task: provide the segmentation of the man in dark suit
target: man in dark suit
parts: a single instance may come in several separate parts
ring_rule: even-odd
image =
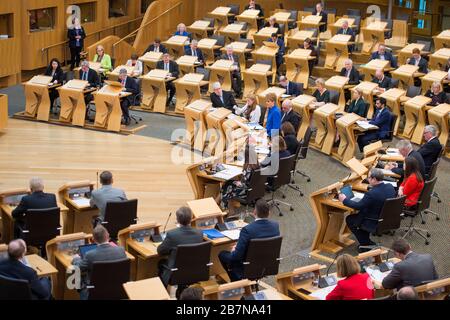
[[[256,218],[255,221],[241,229],[238,241],[233,251],[222,251],[219,255],[219,259],[222,265],[227,272],[232,282],[243,279],[243,263],[246,255],[250,240],[255,239],[268,238],[278,236],[280,235],[279,226],[277,222],[268,219],[270,211],[269,205],[267,203],[264,199],[260,199],[256,202],[253,214]]]
[[[90,279],[94,262],[103,262],[119,260],[127,258],[124,248],[113,243],[110,243],[110,237],[106,228],[99,224],[93,229],[93,238],[97,246],[95,249],[89,251],[82,257],[75,255],[72,261],[72,265],[78,266],[83,276],[82,279],[82,285],[80,293],[80,300],[87,300],[89,293],[87,287],[90,283]]]
[[[275,58],[277,67],[277,71],[279,72],[280,67],[283,62],[283,57],[285,53],[285,47],[284,40],[275,33],[274,33],[270,36],[272,37],[268,39],[268,42],[272,42],[278,45],[278,51],[276,54]]]
[[[350,41],[353,42],[355,41],[355,31],[351,28],[350,28],[347,20],[345,20],[344,22],[343,20],[342,26],[339,30],[338,28],[337,34],[349,35],[351,36]],[[352,52],[354,47],[354,45],[350,44],[348,47],[349,52]]]
[[[382,69],[377,69],[375,72],[375,76],[372,80],[372,82],[378,84],[378,88],[377,89],[382,92],[386,91],[387,90],[391,87],[391,78],[388,77],[384,74]]]
[[[230,110],[233,111],[235,106],[237,106],[236,102],[231,92],[222,90],[219,82],[215,82],[213,85],[213,89],[214,91],[210,96],[211,101],[214,108],[218,108],[222,107]]]
[[[423,179],[425,179],[425,164],[421,154],[413,149],[411,142],[407,140],[401,140],[396,144],[400,154],[405,158],[412,157],[416,159],[419,165],[419,169]],[[403,162],[399,163],[393,162],[395,163],[389,162],[385,167],[386,169],[391,170],[395,173],[403,177],[404,171]]]
[[[0,274],[1,276],[19,280],[25,280],[29,283],[33,300],[49,300],[51,297],[51,284],[49,278],[43,278],[39,279],[36,271],[28,265],[28,262],[25,256],[27,251],[26,243],[21,239],[12,240],[8,245],[8,258],[4,259],[0,261]]]
[[[377,218],[378,219],[386,199],[396,197],[396,192],[394,188],[391,184],[386,184],[383,182],[384,176],[381,169],[375,168],[371,169],[367,178],[371,187],[369,191],[365,193],[363,197],[360,201],[356,201],[349,199],[342,193],[339,194],[339,199],[345,206],[359,210],[358,214],[352,214],[346,217],[346,221],[347,225],[357,239],[359,243],[358,251],[361,252],[369,251],[369,248],[362,248],[362,246],[371,246],[377,244],[370,239],[370,233],[375,232],[378,224]]]
[[[162,61],[158,61],[156,65],[156,69],[159,69],[169,71],[169,72],[168,76],[171,77],[178,78],[179,74],[179,69],[178,64],[174,61],[170,60],[170,56],[167,52],[163,54],[163,59]],[[166,90],[170,92],[167,99],[166,106],[170,105],[169,104],[172,100],[176,92],[176,90],[175,85],[171,82],[166,82]]]
[[[320,2],[316,4],[315,9],[312,14],[313,15],[317,16],[321,16],[322,18],[320,22],[323,23],[319,28],[320,32],[325,32],[327,29],[327,13],[324,11],[323,6],[321,2]]]
[[[79,72],[79,78],[80,80],[84,80],[89,82],[89,87],[96,88],[94,87],[99,87],[101,84],[99,76],[97,72],[89,67],[89,61],[85,60],[81,62],[81,68]],[[94,98],[93,94],[91,93],[87,93],[89,94],[85,94],[85,104],[88,105]]]
[[[196,40],[192,40],[188,49],[185,50],[185,55],[198,57],[197,58],[200,63],[204,63],[204,57],[201,50],[198,47],[198,41]]]
[[[353,61],[350,59],[346,59],[344,62],[344,66],[341,70],[340,72],[340,76],[346,77],[349,79],[348,84],[351,85],[355,85],[359,84],[360,80],[360,76],[359,72],[353,65]],[[350,99],[351,95],[351,94],[349,89],[345,89],[344,93],[345,97],[346,102]]]
[[[286,93],[284,93],[293,97],[297,97],[299,95],[303,94],[303,90],[301,84],[290,81],[285,77],[287,76],[280,76],[279,80],[280,84],[281,87],[286,89]]]
[[[168,51],[166,47],[162,44],[161,45],[161,40],[158,38],[157,37],[154,41],[154,43],[149,46],[145,51],[144,54],[148,52],[158,52],[167,53]]]
[[[412,251],[408,242],[403,239],[398,239],[392,244],[391,248],[394,253],[395,257],[403,261],[394,264],[392,271],[382,280],[382,287],[386,289],[400,289],[406,286],[415,286],[420,285],[425,282],[436,280],[439,278],[434,264],[430,254],[419,254]]]
[[[255,10],[259,10],[258,17],[262,18],[263,16],[264,18],[264,12],[261,6],[261,5],[258,4],[257,5],[255,0],[249,0],[249,4],[244,7],[244,10],[250,10],[248,9]],[[264,24],[264,23],[263,19],[258,19],[257,24],[258,22],[258,29],[261,29]]]
[[[434,162],[436,162],[442,150],[442,146],[437,136],[437,128],[433,125],[427,125],[424,129],[423,135],[426,142],[417,150],[421,155],[423,159],[425,167],[425,174],[428,176],[430,173],[431,167]]]
[[[381,44],[379,46],[377,51],[372,53],[369,61],[375,59],[386,60],[390,62],[390,66],[393,68],[397,68],[397,62],[394,56],[390,52],[386,51],[386,49],[385,45]]]
[[[176,212],[177,223],[181,226],[179,228],[173,229],[167,232],[166,236],[162,243],[157,247],[157,251],[160,256],[168,256],[168,259],[160,260],[158,267],[159,267],[159,275],[165,287],[168,285],[171,275],[170,269],[175,265],[176,252],[178,245],[202,243],[203,241],[203,235],[202,231],[191,227],[192,213],[191,209],[188,207],[181,207]],[[177,297],[185,287],[181,288],[179,285],[179,290],[177,290]]]
[[[318,64],[318,58],[319,60],[318,51],[314,46],[312,41],[310,38],[306,38],[303,43],[304,44],[299,47],[302,49],[311,50],[310,56],[313,57],[315,57],[315,59],[312,59],[308,60],[309,71],[309,75],[313,74],[312,73],[313,67]]]
[[[428,71],[428,64],[427,60],[421,57],[421,54],[419,49],[418,48],[414,48],[412,51],[412,57],[407,59],[407,64],[412,65],[418,66],[419,67],[418,72],[425,73],[429,72]]]
[[[232,45],[227,45],[226,47],[226,51],[225,53],[221,55],[220,59],[232,61],[233,63],[231,75],[232,77],[232,87],[237,97],[241,97],[242,84],[242,80],[240,70],[240,66],[239,59],[238,55],[234,54]]]
[[[362,153],[364,146],[368,145],[372,140],[379,140],[388,137],[391,128],[392,116],[390,112],[386,107],[386,100],[383,98],[377,98],[375,103],[376,111],[373,117],[368,123],[378,127],[378,129],[368,131],[362,135],[358,136],[358,142],[359,148]]]
[[[14,230],[15,238],[19,238],[22,237],[21,232],[25,225],[25,222],[22,217],[29,209],[45,209],[58,207],[57,206],[56,196],[53,194],[43,192],[44,188],[44,184],[41,178],[36,177],[31,179],[29,183],[31,194],[23,197],[20,202],[18,206],[12,211],[12,216],[14,219]]]
[[[301,120],[299,115],[293,110],[293,105],[291,99],[287,99],[283,101],[282,106],[282,112],[281,121],[282,125],[285,122],[290,122],[293,126],[295,130],[295,132],[298,132]]]
[[[125,125],[129,125],[130,121],[129,111],[129,107],[132,105],[137,94],[139,94],[139,87],[135,79],[127,76],[127,70],[122,68],[119,72],[119,77],[118,81],[122,84],[123,92],[131,93],[132,94],[121,99],[120,102]]]

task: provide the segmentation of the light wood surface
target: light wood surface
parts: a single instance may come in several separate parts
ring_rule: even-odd
[[[4,94],[0,94],[0,130],[1,130],[5,129],[8,123],[8,96]]]
[[[126,282],[123,286],[130,300],[169,300],[170,297],[166,289],[162,283],[159,277],[156,277],[147,279],[133,282]]]

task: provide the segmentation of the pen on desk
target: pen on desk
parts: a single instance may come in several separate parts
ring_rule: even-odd
[[[38,267],[38,266],[34,267],[37,268],[35,269],[41,272],[43,271]]]

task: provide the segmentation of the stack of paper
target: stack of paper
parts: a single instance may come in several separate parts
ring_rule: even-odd
[[[313,292],[313,293],[310,294],[310,296],[314,297],[320,300],[326,300],[326,296],[337,286],[328,286],[330,287],[323,288]]]
[[[238,240],[239,238],[240,233],[240,229],[235,229],[231,230],[226,230],[221,232],[224,236],[230,238],[232,240]]]
[[[225,170],[223,170],[214,174],[213,177],[215,177],[221,179],[228,180],[233,178],[241,174],[242,172],[242,168],[230,165],[223,164],[223,165],[225,168]]]
[[[81,207],[90,206],[90,199],[82,197],[74,199],[71,200],[78,206]]]
[[[373,129],[378,127],[376,126],[371,124],[367,121],[362,120],[358,120],[357,122],[356,120],[357,125],[364,129]]]
[[[270,152],[269,148],[265,147],[255,147],[255,152],[259,154],[263,154],[267,155],[271,153]]]

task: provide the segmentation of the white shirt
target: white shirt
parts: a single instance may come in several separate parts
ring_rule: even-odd
[[[256,105],[255,109],[250,113],[250,120],[249,118],[250,123],[259,123],[259,122],[261,115],[261,109],[259,105]],[[240,115],[245,113],[247,109],[248,105],[246,104],[244,107],[240,108],[236,106],[234,107],[236,116],[237,115]]]
[[[160,47],[158,46],[154,46],[154,52],[160,52],[159,49],[160,51]]]
[[[417,59],[415,59],[415,66],[418,66],[421,58]]]
[[[135,65],[134,68],[133,74],[134,76],[138,76],[142,75],[143,71],[143,63],[141,61],[137,60]],[[132,66],[132,61],[133,60],[129,59],[126,64],[128,66]]]

